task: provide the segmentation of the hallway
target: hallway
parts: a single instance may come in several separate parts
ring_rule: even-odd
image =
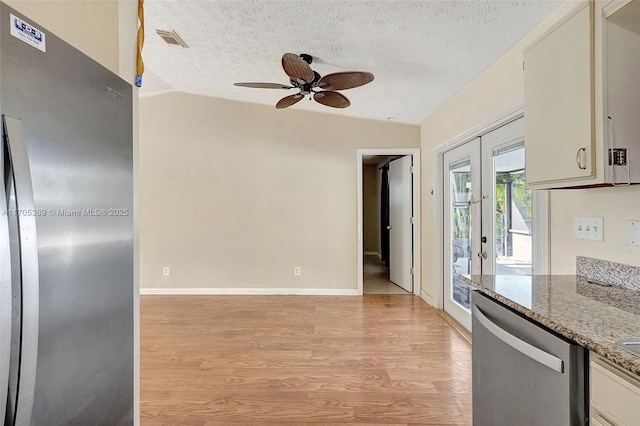
[[[377,255],[364,255],[363,276],[363,294],[401,294],[408,295],[411,294],[393,283],[389,279],[389,269],[384,266]]]

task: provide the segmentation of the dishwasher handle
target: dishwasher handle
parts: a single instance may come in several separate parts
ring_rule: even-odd
[[[534,360],[559,373],[564,373],[564,362],[563,360],[536,347],[522,340],[506,331],[486,317],[478,306],[474,304],[473,314],[480,323],[491,333],[496,337],[519,352]]]

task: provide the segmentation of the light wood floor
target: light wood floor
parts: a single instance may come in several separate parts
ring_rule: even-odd
[[[219,425],[245,424],[270,426],[304,424],[471,425],[471,349],[469,344],[430,307],[418,297],[403,295],[366,295],[362,297],[284,296],[141,296],[141,425]]]

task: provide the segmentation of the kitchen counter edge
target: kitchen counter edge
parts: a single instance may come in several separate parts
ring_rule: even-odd
[[[573,327],[568,326],[526,307],[507,297],[488,288],[478,281],[476,276],[471,276],[459,275],[459,278],[473,288],[511,308],[533,321],[551,330],[607,359],[617,365],[637,375],[640,375],[640,357],[620,347],[612,341],[617,339],[611,339],[611,342],[599,341],[586,333]],[[484,280],[488,276],[483,276]],[[626,336],[620,336],[621,339]]]

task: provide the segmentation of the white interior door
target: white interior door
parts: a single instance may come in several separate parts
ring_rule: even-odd
[[[459,274],[468,275],[481,273],[480,242],[481,218],[480,149],[479,137],[444,154],[443,175],[444,215],[444,310],[467,329],[471,330],[471,287],[458,278]]]
[[[412,225],[413,206],[412,197],[412,175],[411,171],[412,161],[412,156],[404,156],[389,163],[388,177],[389,181],[389,221],[390,225],[389,240],[389,255],[390,281],[409,292],[413,292],[413,277],[412,273],[413,245],[412,238],[413,234]]]

